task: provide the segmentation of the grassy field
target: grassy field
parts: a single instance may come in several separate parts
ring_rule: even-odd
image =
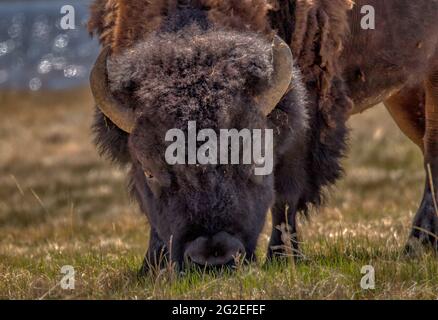
[[[163,299],[364,299],[438,299],[438,259],[430,253],[414,259],[407,259],[402,253],[412,218],[420,200],[424,177],[421,154],[397,129],[382,106],[352,119],[351,157],[345,162],[347,176],[330,194],[326,207],[312,217],[310,222],[301,222],[301,233],[305,260],[296,266],[275,266],[263,267],[262,262],[269,235],[269,224],[260,239],[260,263],[239,268],[232,274],[213,275],[194,273],[179,278],[168,271],[140,280],[135,276],[148,243],[147,222],[127,196],[125,174],[98,156],[91,142],[90,129],[92,99],[87,90],[49,94],[0,93],[1,118],[0,123],[0,298],[63,299]],[[360,288],[361,268],[365,265],[373,265],[376,271],[376,289],[364,290]],[[60,270],[63,265],[72,265],[76,272],[75,290],[66,291],[58,285],[62,277]]]

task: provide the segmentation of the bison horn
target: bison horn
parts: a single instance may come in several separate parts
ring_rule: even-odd
[[[123,107],[113,96],[110,90],[108,82],[107,65],[107,61],[110,51],[110,47],[105,47],[102,51],[97,59],[91,72],[90,79],[91,90],[97,105],[104,115],[108,118],[118,127],[125,132],[130,133],[133,131],[136,120],[135,113],[130,109]]]
[[[273,54],[274,72],[272,81],[269,87],[258,95],[256,98],[257,103],[261,108],[264,115],[268,116],[275,108],[287,91],[291,83],[293,68],[293,57],[289,46],[279,36],[275,36],[273,43]]]

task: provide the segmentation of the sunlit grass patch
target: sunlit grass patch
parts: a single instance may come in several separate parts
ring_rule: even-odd
[[[330,194],[325,207],[299,224],[304,258],[295,265],[276,263],[265,265],[264,256],[269,238],[269,224],[261,236],[257,263],[239,265],[236,270],[209,273],[193,269],[181,275],[168,267],[144,278],[137,275],[148,243],[148,223],[127,195],[126,172],[99,158],[91,141],[92,101],[87,89],[72,92],[46,94],[0,93],[0,103],[8,116],[0,119],[0,282],[0,298],[67,299],[292,299],[436,299],[438,295],[438,259],[431,251],[415,258],[407,258],[403,252],[413,216],[418,206],[424,185],[424,173],[420,151],[401,134],[381,107],[354,118],[351,123],[353,133],[349,160],[345,160],[346,176]],[[376,289],[363,291],[361,284],[361,268],[371,264],[376,270]],[[60,287],[61,269],[65,264],[75,267],[75,290],[64,290]]]

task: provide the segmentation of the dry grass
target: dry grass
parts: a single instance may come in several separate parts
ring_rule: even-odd
[[[305,260],[295,267],[275,265],[265,268],[257,264],[240,268],[233,274],[208,275],[192,272],[180,278],[167,272],[140,280],[135,276],[147,246],[147,223],[127,197],[125,174],[99,158],[91,141],[89,128],[92,102],[87,89],[71,92],[47,94],[0,93],[1,116],[0,126],[0,298],[23,299],[83,298],[150,299],[170,298],[267,299],[399,299],[438,299],[438,266],[436,257],[429,253],[417,259],[407,259],[401,253],[408,234],[412,217],[419,203],[425,177],[420,153],[395,127],[382,107],[352,119],[351,157],[346,161],[347,177],[332,191],[326,209],[301,226]],[[62,290],[58,285],[62,275],[59,271],[63,265],[73,265],[76,271],[76,289],[71,291]],[[372,264],[376,270],[376,289],[368,291],[360,289],[361,267]],[[269,225],[260,239],[260,251],[262,257],[268,241]]]

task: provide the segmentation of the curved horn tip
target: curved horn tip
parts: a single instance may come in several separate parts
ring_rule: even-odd
[[[136,118],[134,111],[124,107],[114,98],[108,85],[107,63],[107,59],[111,51],[111,47],[107,46],[102,49],[102,50],[97,59],[90,74],[90,87],[96,103],[101,112],[108,118],[118,127],[122,130],[128,133],[132,132],[135,126]]]
[[[288,44],[276,34],[272,43],[274,71],[271,85],[259,95],[256,98],[262,109],[263,114],[267,116],[272,112],[288,90],[292,81],[293,69],[293,58],[291,50]]]

